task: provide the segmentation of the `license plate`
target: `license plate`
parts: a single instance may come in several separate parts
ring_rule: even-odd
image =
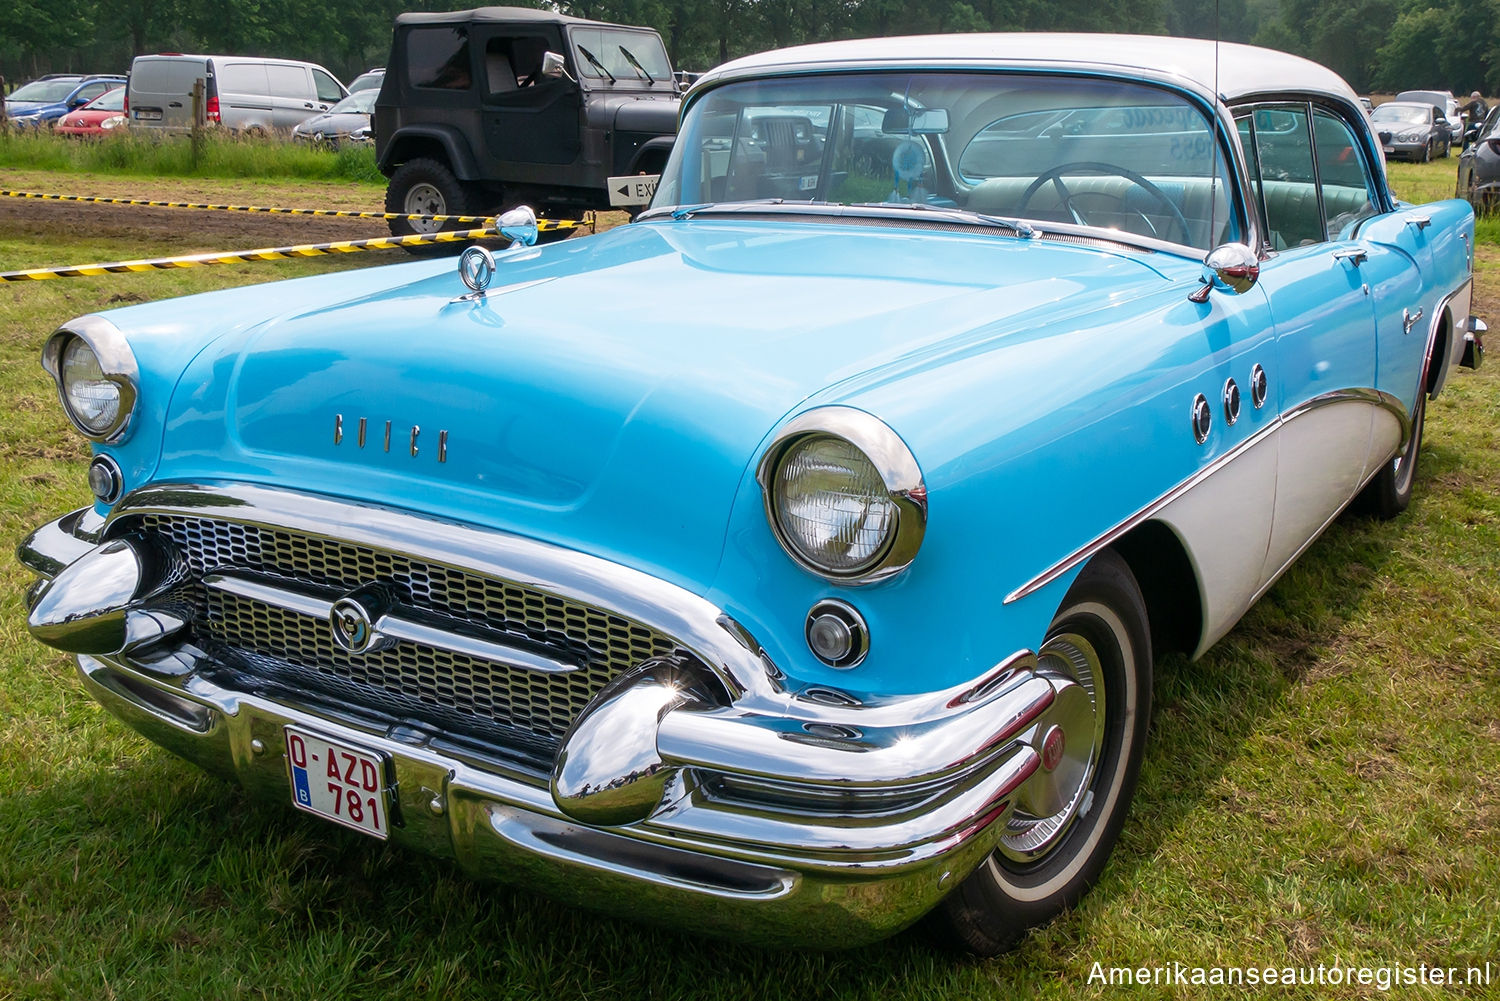
[[[153,121],[162,119],[162,112],[159,110],[150,110],[138,109],[135,113],[136,120],[148,121],[147,120]]]
[[[293,800],[295,807],[381,839],[388,837],[387,787],[385,780],[385,759],[379,755],[327,739],[290,726],[285,731]]]

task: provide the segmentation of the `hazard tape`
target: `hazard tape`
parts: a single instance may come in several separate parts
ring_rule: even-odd
[[[470,223],[479,222],[488,223],[494,221],[494,216],[452,215],[438,215],[252,206],[165,201],[98,196],[83,196],[0,189],[0,197],[9,197],[52,201],[136,206],[159,208],[204,210],[367,219]],[[592,213],[586,213],[582,220],[560,220],[544,219],[538,221],[539,231],[570,229],[593,224]]]
[[[57,278],[189,268],[218,264],[242,263],[411,247],[481,239],[498,235],[494,227],[440,232],[434,234],[379,238],[242,251],[93,264],[74,267],[32,269],[0,273],[0,282],[36,281]]]

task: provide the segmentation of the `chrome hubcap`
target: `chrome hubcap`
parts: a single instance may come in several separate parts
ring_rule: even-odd
[[[1096,772],[1104,734],[1105,708],[1101,663],[1092,642],[1077,634],[1063,634],[1050,639],[1038,656],[1038,674],[1053,682],[1058,692],[1038,739],[1042,764],[1029,782],[997,846],[1001,855],[1015,863],[1032,864],[1056,847],[1077,818],[1087,814],[1092,805],[1091,783]]]
[[[446,203],[442,194],[434,185],[423,182],[412,186],[407,192],[403,209],[406,214],[441,215],[447,212]],[[438,232],[443,224],[430,220],[407,220],[414,233],[429,234]]]

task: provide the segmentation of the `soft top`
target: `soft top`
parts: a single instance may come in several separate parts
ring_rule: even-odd
[[[631,26],[580,18],[538,9],[496,6],[491,6],[462,11],[444,12],[410,12],[397,15],[396,25],[425,25],[470,22],[496,23],[527,22],[536,24],[579,25],[631,28]]]

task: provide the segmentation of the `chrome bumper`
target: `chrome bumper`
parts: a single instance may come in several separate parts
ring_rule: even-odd
[[[1022,651],[972,683],[942,692],[864,702],[832,689],[788,690],[758,645],[721,613],[687,592],[674,593],[669,610],[648,625],[668,625],[715,675],[707,695],[677,663],[649,661],[600,692],[567,733],[550,775],[476,743],[309,696],[268,695],[229,680],[152,601],[153,581],[131,585],[120,541],[84,511],[38,529],[18,551],[40,580],[27,597],[36,637],[76,655],[84,685],[97,700],[144,736],[213,772],[235,778],[255,794],[291,802],[284,729],[293,725],[383,756],[390,762],[392,841],[457,860],[465,869],[584,906],[732,935],[743,941],[837,947],[879,940],[918,919],[994,850],[1017,803],[1039,816],[1052,805],[1055,782],[1038,750],[1077,704],[1081,689],[1037,671],[1034,655]],[[277,503],[293,496],[299,510],[338,502],[258,489],[205,486],[128,499],[122,507],[194,506],[194,495],[219,505],[232,492],[258,520],[286,514]],[[532,579],[566,587],[562,566],[592,559],[505,536],[501,548],[525,552]],[[343,510],[343,525],[399,524],[420,537],[423,520],[393,511]],[[151,555],[134,552],[136,572],[150,576]],[[107,562],[114,582],[102,589],[95,563]],[[579,579],[610,580],[594,565]],[[454,550],[485,557],[458,538]],[[444,523],[447,539],[464,532]]]

